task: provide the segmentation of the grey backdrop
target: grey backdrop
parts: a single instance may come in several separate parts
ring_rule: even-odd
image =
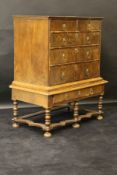
[[[8,86],[13,79],[13,25],[12,16],[15,15],[65,15],[88,16],[100,16],[104,17],[103,25],[102,44],[102,51],[101,72],[103,77],[109,81],[109,83],[106,88],[106,98],[117,98],[117,83],[116,79],[117,73],[117,50],[116,46],[117,40],[117,21],[116,23],[117,15],[117,10],[116,8],[117,4],[117,0],[106,1],[108,0],[0,0],[0,92],[1,100],[8,100],[10,96],[10,89],[9,91]]]

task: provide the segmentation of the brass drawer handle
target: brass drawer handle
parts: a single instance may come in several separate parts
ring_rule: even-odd
[[[89,77],[89,70],[90,69],[86,68],[85,73],[86,77]]]
[[[64,52],[62,55],[64,61],[66,62],[67,60],[67,58]]]
[[[77,48],[75,48],[75,53],[78,53],[79,51],[79,49]]]
[[[65,54],[63,52],[62,57],[65,58]]]
[[[81,91],[78,91],[78,95],[81,95]]]
[[[63,30],[67,29],[66,28],[66,24],[65,23],[63,24],[62,25]]]
[[[91,88],[90,91],[90,95],[93,95],[94,93],[93,88]]]
[[[88,37],[87,35],[86,40],[89,41],[90,39],[89,35]]]
[[[61,80],[63,80],[65,75],[65,73],[63,71],[61,74]]]
[[[66,38],[62,38],[63,43],[67,42],[66,41]]]
[[[86,53],[88,57],[90,53],[90,52],[91,51],[87,51]]]

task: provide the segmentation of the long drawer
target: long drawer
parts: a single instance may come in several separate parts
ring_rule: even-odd
[[[89,47],[79,47],[69,48],[53,49],[50,50],[50,54],[49,58],[50,62],[50,66],[58,65],[60,64],[64,64],[76,62],[83,62],[96,60],[100,59],[100,47],[98,46],[91,46],[93,47],[87,46]]]
[[[50,85],[64,84],[65,83],[87,79],[98,77],[100,74],[100,65],[99,67],[100,62],[98,61],[93,61],[95,62],[87,63],[79,63],[75,64],[67,65],[58,66],[50,67],[50,70],[49,75],[50,79],[49,81]]]
[[[75,99],[81,99],[90,97],[101,94],[104,90],[104,86],[102,85],[97,85],[99,86],[95,86],[84,88],[85,89],[75,90],[70,92],[60,93],[62,94],[57,94],[53,96],[53,104],[56,104],[61,102],[68,101]]]
[[[71,33],[73,32],[66,33],[68,32],[62,32],[60,33],[51,33],[50,36],[50,48],[57,47],[67,47],[71,46],[71,47],[79,45],[99,45],[100,43],[100,32],[83,32],[81,33],[77,32]]]

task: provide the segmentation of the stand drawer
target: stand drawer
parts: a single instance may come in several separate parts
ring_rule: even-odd
[[[73,100],[86,98],[98,95],[102,93],[103,93],[104,89],[104,86],[102,85],[97,85],[99,86],[95,86],[82,89],[69,92],[67,92],[59,94],[53,96],[53,104],[62,103],[60,102],[69,101],[73,101]]]

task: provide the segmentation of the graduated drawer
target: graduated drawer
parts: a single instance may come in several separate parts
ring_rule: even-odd
[[[79,63],[78,63],[74,65],[75,74],[74,78],[75,76],[75,81],[83,80],[92,78],[96,78],[96,77],[100,76],[100,61],[91,61],[93,62]]]
[[[74,64],[70,65],[68,65],[58,66],[50,67],[49,78],[50,76],[49,81],[50,85],[53,85],[62,84],[75,81],[74,72]]]
[[[65,83],[76,81],[87,79],[94,78],[98,77],[100,74],[100,66],[99,61],[92,61],[94,62],[86,63],[79,63],[68,65],[55,66],[51,66],[50,69],[49,75],[50,79],[49,81],[50,85],[64,84]]]
[[[50,47],[66,47],[80,45],[96,44],[100,44],[100,32],[93,32],[81,33],[77,32],[71,33],[72,32],[67,33],[63,32],[64,33],[51,33],[50,36]]]
[[[83,46],[75,48],[76,56],[75,58],[76,62],[82,62],[93,61],[101,59],[100,58],[100,46]]]
[[[81,99],[89,97],[98,95],[102,93],[104,89],[104,86],[102,85],[97,85],[99,86],[95,86],[82,89],[78,90],[70,91],[72,92],[67,92],[59,94],[54,95],[53,98],[53,104],[61,103],[61,102],[74,100],[77,99]]]
[[[94,19],[90,20],[84,20],[86,19],[82,20],[78,20],[78,28],[80,32],[93,31],[100,31],[101,29],[101,20],[95,20],[97,19],[93,20]]]
[[[50,59],[49,57],[50,61],[50,65],[55,65],[69,63],[75,62],[78,55],[77,54],[77,48],[62,48],[60,49],[54,49],[50,50]]]
[[[69,48],[53,49],[50,50],[50,56],[49,58],[51,67],[53,65],[64,64],[76,62],[81,62],[93,60],[97,60],[100,59],[100,47],[98,46],[88,46],[84,47],[79,47]]]
[[[100,31],[101,29],[101,20],[93,19],[92,20],[88,19],[70,19],[69,17],[69,20],[65,19],[51,19],[50,22],[50,31],[82,31],[80,32],[85,31]]]
[[[70,20],[65,19],[61,20],[62,19],[54,19],[50,20],[50,31],[76,31],[77,29],[77,21],[74,19],[68,19]]]

